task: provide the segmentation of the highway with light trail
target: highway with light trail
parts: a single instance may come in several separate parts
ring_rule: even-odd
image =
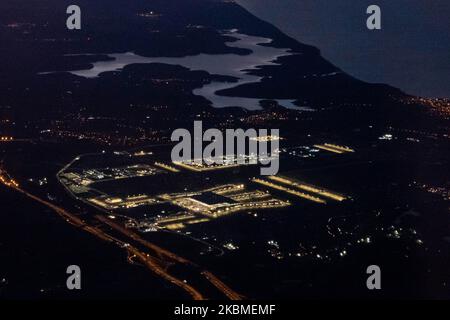
[[[99,215],[94,216],[95,220],[127,237],[138,244],[143,246],[152,251],[157,257],[153,256],[149,253],[143,251],[128,242],[119,239],[109,234],[100,228],[90,225],[85,221],[69,211],[26,191],[4,170],[0,168],[0,183],[7,187],[20,193],[31,199],[51,209],[73,226],[77,227],[103,240],[116,244],[118,247],[126,249],[129,255],[138,258],[144,266],[160,277],[173,284],[183,290],[195,300],[204,300],[208,298],[192,285],[168,273],[167,267],[176,263],[189,266],[199,270],[198,275],[205,279],[229,299],[234,300],[239,300],[244,297],[237,293],[225,284],[216,276],[209,271],[203,270],[198,266],[192,262],[171,252],[145,240],[135,233],[103,216]]]

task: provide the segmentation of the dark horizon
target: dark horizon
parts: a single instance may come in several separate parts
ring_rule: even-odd
[[[237,0],[237,2],[256,15],[274,24],[289,35],[303,43],[312,45],[321,50],[323,56],[338,67],[361,80],[373,83],[385,83],[399,88],[409,94],[433,98],[450,98],[450,23],[448,17],[450,13],[450,2],[443,0],[428,2],[417,0],[402,0],[396,1],[380,0],[375,3],[382,8],[382,30],[372,32],[365,27],[366,9],[374,1],[362,0],[355,1],[299,0]]]

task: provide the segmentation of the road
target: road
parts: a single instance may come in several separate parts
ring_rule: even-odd
[[[48,201],[30,193],[20,187],[18,183],[10,177],[8,173],[0,168],[0,183],[51,209],[63,218],[69,223],[105,241],[112,242],[121,248],[125,248],[128,252],[129,256],[135,256],[150,270],[162,278],[180,288],[190,295],[195,300],[204,300],[207,298],[195,288],[186,282],[179,279],[167,272],[167,266],[176,263],[199,268],[196,264],[167,250],[160,247],[145,240],[135,233],[116,223],[106,217],[99,215],[93,216],[96,220],[101,222],[105,225],[154,252],[159,257],[155,257],[147,253],[142,251],[128,242],[124,241],[112,236],[100,228],[90,225],[72,213]],[[239,300],[243,297],[235,292],[221,281],[209,271],[201,271],[200,273],[213,285],[227,297],[233,300]]]
[[[202,274],[209,281],[218,289],[223,293],[231,300],[242,300],[244,297],[242,295],[238,294],[225,284],[213,274],[211,272],[207,271],[203,271]]]
[[[200,267],[188,260],[168,251],[145,240],[135,233],[129,230],[114,222],[110,219],[103,216],[98,215],[94,217],[102,222],[106,224],[117,231],[125,234],[132,239],[136,241],[155,252],[161,257],[170,259],[180,263],[189,265],[198,268]],[[219,278],[212,273],[205,270],[200,272],[205,278],[209,282],[231,300],[240,300],[244,297],[234,291],[229,287],[222,282]]]

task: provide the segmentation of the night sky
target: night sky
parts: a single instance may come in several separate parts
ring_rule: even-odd
[[[288,34],[303,42],[319,47],[326,58],[349,73],[365,81],[387,83],[400,88],[408,93],[422,96],[437,97],[450,97],[450,0],[435,0],[431,1],[419,0],[299,0],[237,0],[258,16],[273,23]],[[378,4],[382,10],[382,31],[369,31],[366,27],[366,8],[372,4]]]

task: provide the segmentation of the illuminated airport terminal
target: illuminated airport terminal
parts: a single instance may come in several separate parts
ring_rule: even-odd
[[[253,178],[252,181],[258,184],[277,190],[282,191],[291,195],[311,201],[316,203],[325,204],[327,203],[327,199],[336,201],[341,202],[347,199],[347,197],[341,194],[336,193],[323,188],[285,178],[276,176],[272,176],[268,178],[273,181],[269,181],[264,179],[257,178]]]
[[[88,201],[95,205],[103,208],[109,210],[126,209],[135,208],[139,206],[155,204],[159,201],[146,195],[142,194],[143,195],[130,196],[122,198],[120,197],[112,197],[104,196],[93,198],[88,199]]]
[[[316,148],[334,153],[339,154],[349,153],[353,153],[356,151],[346,146],[341,146],[333,144],[326,143],[324,144],[318,144],[313,146],[316,147]]]
[[[258,190],[254,191],[247,191],[244,185],[240,184],[230,184],[194,193],[163,195],[162,198],[167,200],[174,204],[193,213],[201,214],[210,218],[216,218],[245,210],[254,209],[277,208],[288,206],[291,204],[287,201],[281,200],[275,198],[269,193],[263,192]]]
[[[88,186],[94,183],[108,181],[113,180],[126,179],[138,177],[142,177],[154,175],[160,172],[160,170],[145,164],[139,164],[137,165],[132,165],[124,167],[112,168],[91,169],[83,170],[80,172],[65,172],[60,174],[60,178],[64,178],[78,185],[84,186]]]

